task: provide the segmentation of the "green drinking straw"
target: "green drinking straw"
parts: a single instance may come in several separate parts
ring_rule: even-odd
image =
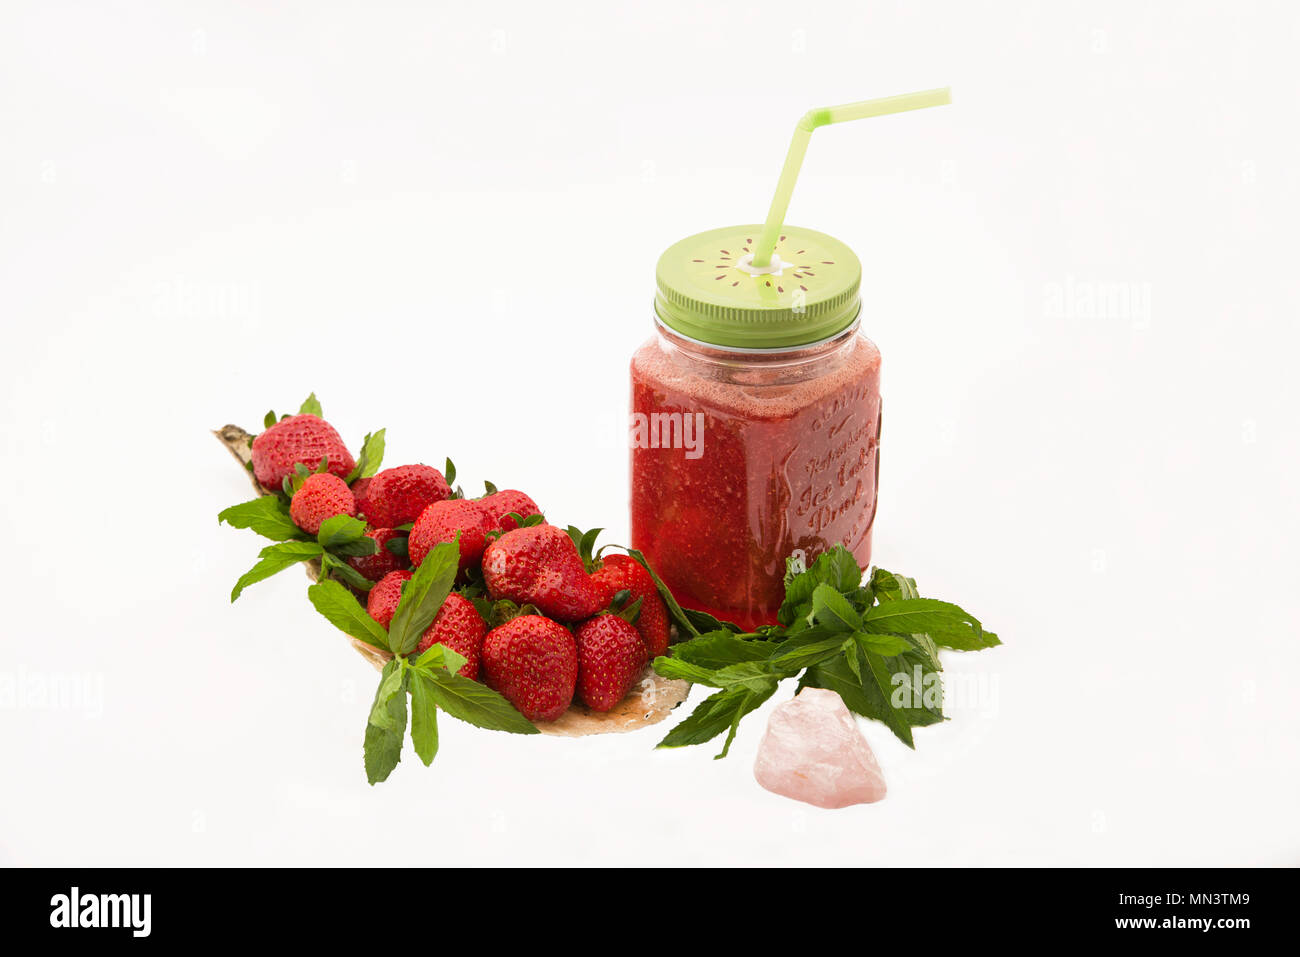
[[[950,89],[946,87],[924,91],[880,98],[843,105],[809,110],[797,123],[764,227],[757,244],[752,262],[753,267],[764,268],[769,265],[789,204],[798,174],[813,131],[818,127],[841,122],[950,104],[951,100]]]

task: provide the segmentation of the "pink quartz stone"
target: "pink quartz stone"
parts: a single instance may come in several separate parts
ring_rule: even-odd
[[[885,797],[886,787],[882,773],[871,749],[859,731],[855,719],[837,693],[824,689],[806,688],[793,699],[779,706],[773,711],[759,748],[754,770],[756,779],[761,786],[775,793],[824,808],[840,808],[855,804],[877,802]]]

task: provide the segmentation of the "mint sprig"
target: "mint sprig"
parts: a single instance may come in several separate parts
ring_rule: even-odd
[[[288,504],[276,495],[264,495],[250,501],[226,508],[218,514],[218,520],[239,529],[249,529],[275,542],[308,538],[307,534],[297,527],[290,517]]]
[[[654,668],[663,677],[684,679],[717,689],[659,743],[660,748],[703,743],[727,732],[720,758],[727,754],[741,719],[768,699],[784,679],[797,678],[799,687],[817,687],[837,692],[851,711],[885,724],[904,743],[914,748],[912,728],[944,721],[938,649],[980,650],[1001,644],[996,635],[983,629],[981,622],[956,604],[918,596],[915,580],[876,567],[866,582],[851,552],[836,545],[807,568],[792,559],[788,564],[785,598],[777,614],[780,625],[746,633],[734,624],[676,609],[671,612],[681,631],[693,637],[670,648],[670,656],[655,658]]]
[[[408,724],[414,752],[426,766],[432,762],[438,750],[438,711],[482,728],[522,734],[538,734],[538,729],[497,692],[457,673],[467,660],[455,651],[436,643],[416,657],[410,655],[437,614],[453,585],[459,562],[459,548],[455,542],[435,545],[411,579],[403,584],[399,605],[387,630],[372,619],[351,591],[337,581],[323,580],[307,588],[310,602],[325,618],[350,637],[395,656],[385,664],[367,720],[364,741],[364,762],[368,781],[373,785],[386,779],[399,762]]]

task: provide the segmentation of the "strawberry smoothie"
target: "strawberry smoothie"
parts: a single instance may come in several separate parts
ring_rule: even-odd
[[[800,549],[809,561],[834,543],[849,547],[864,568],[870,561],[872,527],[876,511],[881,402],[879,390],[880,354],[875,345],[857,332],[857,322],[826,340],[785,350],[742,350],[708,345],[659,325],[657,335],[636,351],[631,364],[633,431],[631,458],[631,521],[633,546],[641,549],[683,606],[702,610],[749,628],[773,623],[783,596],[786,558]],[[694,436],[690,424],[703,425]]]

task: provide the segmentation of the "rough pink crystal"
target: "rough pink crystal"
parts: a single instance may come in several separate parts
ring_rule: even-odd
[[[854,718],[837,693],[825,689],[806,688],[793,699],[779,706],[773,711],[758,751],[754,773],[759,784],[772,792],[824,808],[840,808],[855,804],[877,802],[885,797],[886,787],[882,773],[871,749],[859,731]]]

